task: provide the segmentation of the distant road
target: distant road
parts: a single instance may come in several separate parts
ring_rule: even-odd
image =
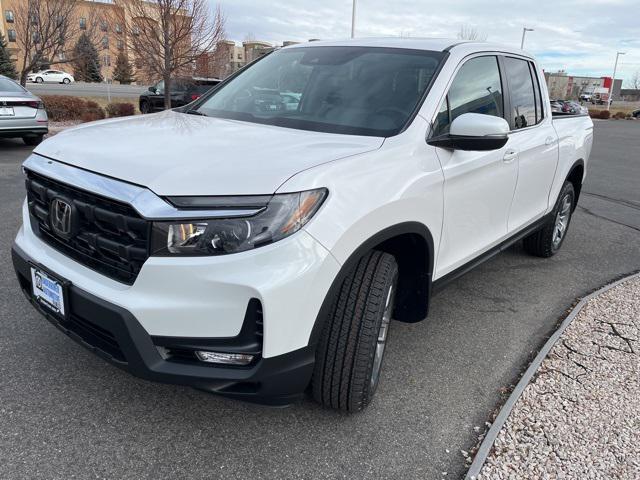
[[[100,97],[109,98],[109,92],[112,98],[124,98],[137,99],[141,92],[145,91],[149,87],[142,85],[122,85],[116,84],[108,85],[104,83],[86,83],[78,82],[67,85],[57,84],[43,84],[27,83],[26,88],[36,95],[66,95],[86,97]]]

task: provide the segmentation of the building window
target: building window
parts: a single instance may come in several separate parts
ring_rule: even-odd
[[[106,32],[108,31],[108,23],[104,20],[100,22],[100,27],[101,31]]]
[[[117,45],[118,50],[123,50],[124,48],[124,41],[122,40],[118,40]]]
[[[13,29],[8,29],[7,32],[8,36],[8,40],[11,42],[16,42],[17,34],[16,36],[16,31]]]
[[[240,53],[237,54],[237,59],[240,60],[242,60],[242,54]]]
[[[115,32],[118,33],[122,33],[122,26],[120,24],[116,24],[115,27]]]
[[[107,49],[109,46],[109,40],[108,36],[105,35],[102,39],[101,41],[102,47],[103,49]]]
[[[136,36],[140,34],[140,29],[138,25],[134,26],[132,30],[132,34]]]
[[[14,21],[14,15],[13,11],[9,10],[6,10],[5,13],[5,19],[7,23],[13,23]]]
[[[103,66],[109,66],[111,65],[110,56],[108,55],[104,55],[102,59]]]
[[[82,17],[79,21],[79,26],[81,30],[86,30],[87,28],[86,18]]]
[[[65,52],[60,52],[58,55],[59,60],[62,61],[66,61],[66,56]]]

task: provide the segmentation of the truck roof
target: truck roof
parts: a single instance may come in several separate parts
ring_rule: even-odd
[[[463,51],[463,53],[471,53],[479,51],[493,51],[517,54],[532,57],[532,55],[515,47],[503,44],[475,41],[468,41],[457,39],[444,38],[392,37],[374,37],[372,38],[361,38],[341,40],[325,41],[315,41],[283,47],[288,49],[295,48],[305,48],[319,46],[354,46],[373,47],[402,48],[435,51]]]

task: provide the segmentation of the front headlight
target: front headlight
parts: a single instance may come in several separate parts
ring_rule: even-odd
[[[328,193],[326,188],[301,192],[273,195],[263,210],[251,217],[223,218],[168,222],[153,222],[152,255],[163,256],[185,255],[190,256],[207,256],[233,253],[248,250],[272,243],[293,234],[305,225],[318,210]],[[251,197],[238,197],[239,203],[250,201]],[[189,203],[205,203],[201,200]],[[193,216],[197,215],[196,209]]]

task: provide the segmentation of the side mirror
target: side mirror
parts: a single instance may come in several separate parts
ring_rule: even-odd
[[[510,127],[506,120],[495,116],[475,113],[467,113],[461,115],[454,120],[451,124],[449,133],[431,138],[426,142],[430,145],[450,149],[464,150],[469,151],[487,151],[500,149],[507,143]]]
[[[148,89],[149,92],[156,93],[157,90],[155,86],[150,86]]]

